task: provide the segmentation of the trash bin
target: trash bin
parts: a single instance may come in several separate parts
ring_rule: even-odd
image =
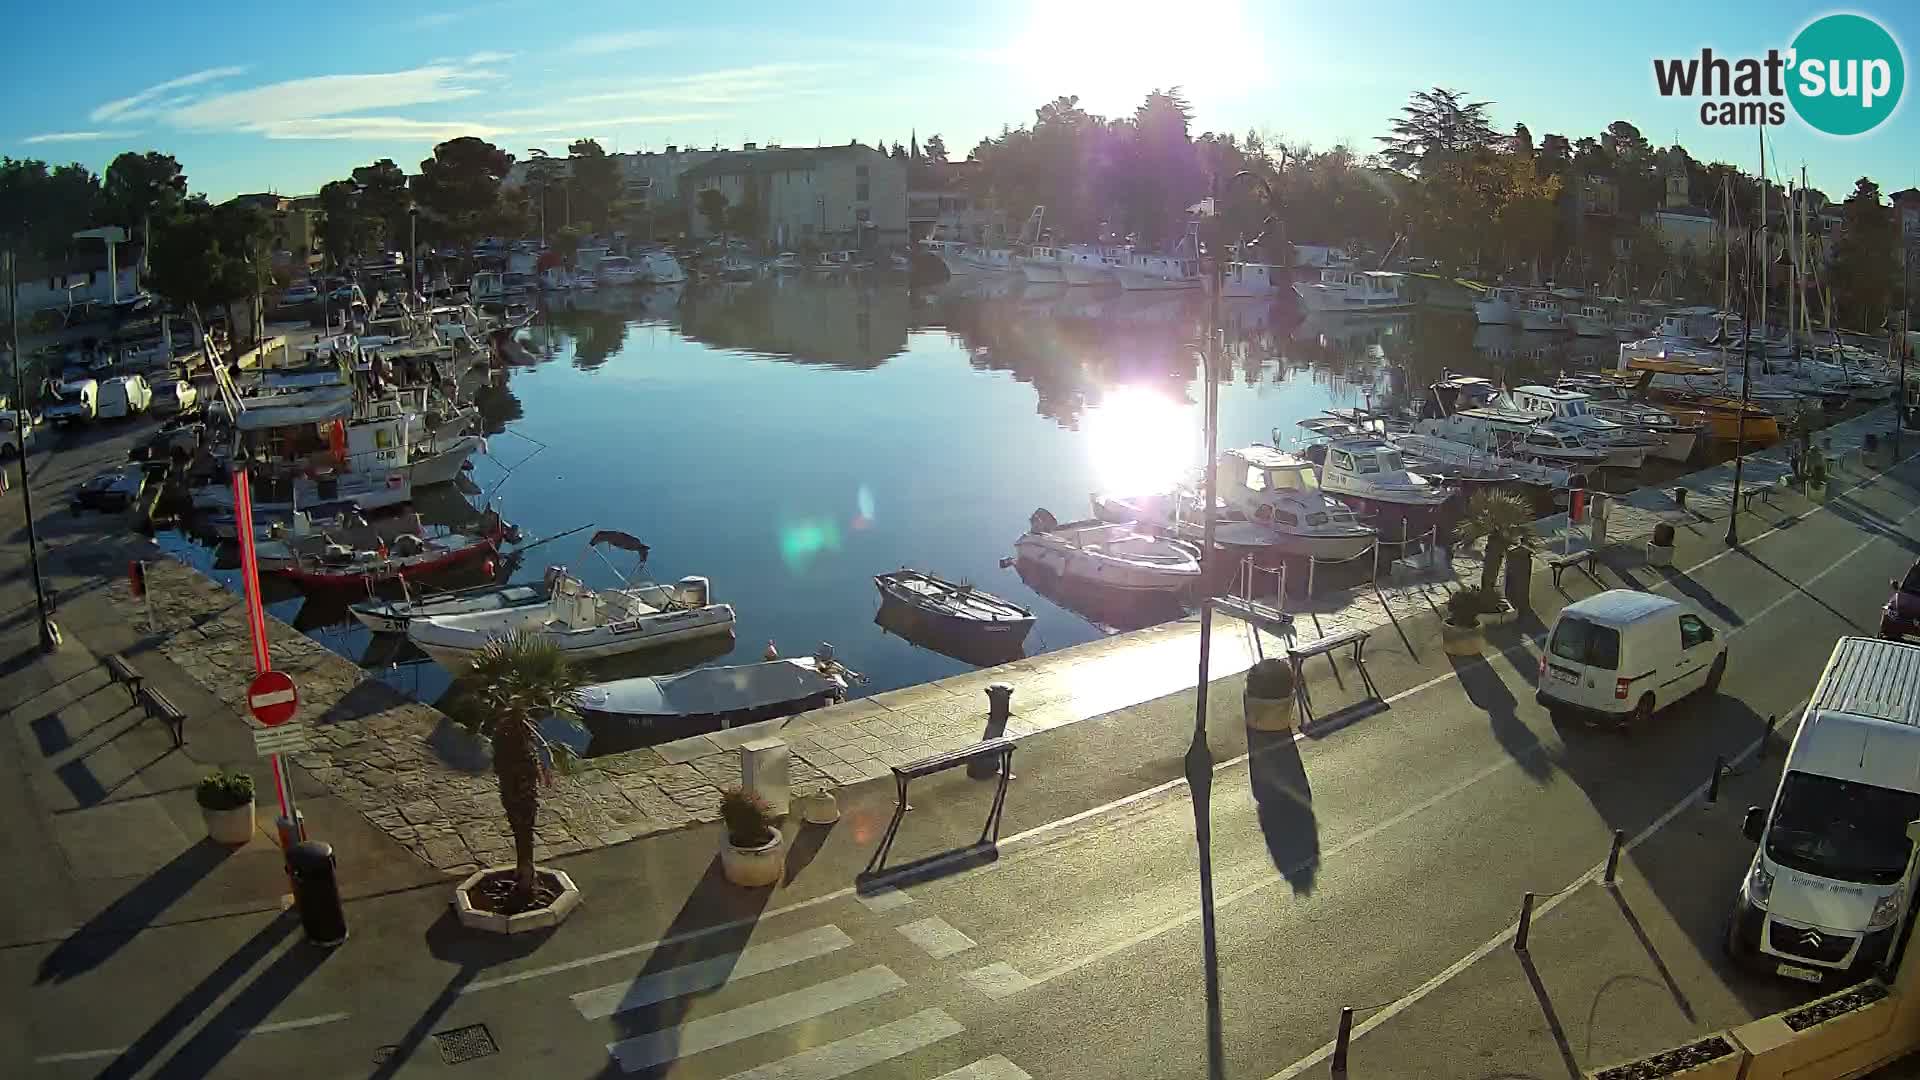
[[[343,942],[348,934],[336,878],[336,863],[331,846],[323,842],[309,840],[294,845],[287,853],[287,865],[293,888],[293,894],[307,937],[315,944],[331,947]]]

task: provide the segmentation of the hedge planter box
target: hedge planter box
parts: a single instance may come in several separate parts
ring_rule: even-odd
[[[565,920],[582,898],[579,888],[564,871],[542,866],[535,867],[537,905],[518,912],[500,911],[500,897],[510,888],[517,868],[508,865],[485,868],[476,871],[456,887],[453,903],[458,918],[462,925],[475,930],[508,935],[555,927]]]
[[[1734,1040],[1720,1033],[1689,1044],[1632,1061],[1585,1073],[1586,1080],[1724,1080],[1738,1080],[1748,1056]]]
[[[1809,1075],[1851,1075],[1853,1070],[1877,1064],[1888,1048],[1883,1043],[1898,1010],[1895,997],[1884,984],[1871,979],[1787,1011],[1763,1018],[1735,1029],[1733,1034],[1752,1056],[1745,1080],[1770,1080],[1781,1077]],[[1819,1062],[1817,1071],[1799,1071]]]
[[[1455,656],[1477,656],[1484,650],[1485,644],[1484,637],[1478,625],[1467,627],[1461,627],[1443,620],[1441,624],[1444,653]]]

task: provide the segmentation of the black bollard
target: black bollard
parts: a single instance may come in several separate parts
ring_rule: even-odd
[[[295,844],[286,854],[286,866],[292,883],[293,895],[308,939],[318,945],[331,947],[342,943],[348,935],[344,912],[336,878],[336,863],[332,848],[326,843],[308,840]]]
[[[997,682],[987,687],[985,691],[989,702],[989,712],[982,742],[1004,737],[1010,713],[1010,701],[1014,686],[1004,682]],[[999,759],[994,757],[977,757],[967,763],[968,775],[974,779],[991,779],[997,775],[1000,768]]]
[[[1535,893],[1528,892],[1523,895],[1523,902],[1513,947],[1516,952],[1525,953],[1527,949],[1527,944],[1535,900]]]
[[[1348,1074],[1348,1054],[1351,1038],[1353,1011],[1352,1007],[1342,1007],[1330,1067],[1330,1076],[1335,1080],[1344,1080]]]
[[[1768,756],[1778,718],[1777,714],[1769,714],[1759,749],[1759,756],[1763,759]]]
[[[1683,487],[1676,487],[1673,492],[1673,498],[1676,504],[1679,509],[1685,510],[1688,493],[1687,489]]]
[[[1715,762],[1705,801],[1709,805],[1715,804],[1717,800],[1721,778],[1726,767],[1724,756],[1717,756]]]
[[[1616,829],[1613,833],[1613,837],[1609,855],[1606,864],[1602,885],[1611,886],[1616,884],[1619,860],[1622,851],[1626,840],[1625,831]]]

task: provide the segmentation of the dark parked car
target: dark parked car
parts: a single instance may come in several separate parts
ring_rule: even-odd
[[[71,508],[73,513],[78,514],[88,509],[110,512],[123,511],[137,501],[146,484],[145,472],[136,466],[104,472],[91,478],[73,492]]]
[[[1889,582],[1893,592],[1883,610],[1879,636],[1890,640],[1903,641],[1920,636],[1920,562],[1916,562],[1901,580]]]

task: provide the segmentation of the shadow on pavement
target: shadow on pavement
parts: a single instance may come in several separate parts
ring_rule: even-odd
[[[1553,760],[1542,751],[1542,745],[1528,726],[1518,715],[1518,703],[1506,684],[1484,658],[1448,656],[1448,660],[1469,700],[1477,707],[1488,714],[1490,731],[1499,744],[1525,773],[1537,782],[1545,782],[1556,769]]]
[[[1568,1037],[1529,953],[1523,950],[1516,950],[1516,954],[1541,1009],[1546,1024],[1572,1080],[1579,1080],[1582,1071],[1573,1053]]]
[[[1858,633],[1865,636],[1874,636],[1877,631],[1877,627],[1871,630],[1862,626],[1851,617],[1812,593],[1789,577],[1781,572],[1746,548],[1737,549],[1740,556],[1786,583],[1795,591],[1819,604],[1838,619],[1852,627]]]
[[[1697,1022],[1697,1017],[1690,1001],[1673,976],[1668,966],[1647,934],[1642,924],[1620,891],[1614,887],[1606,890],[1618,907],[1623,917],[1644,949],[1683,1016],[1690,1022]]]
[[[1318,826],[1312,803],[1312,791],[1297,744],[1291,733],[1249,730],[1249,781],[1256,803],[1258,820],[1272,863],[1296,894],[1309,894],[1313,891],[1320,860]]]
[[[182,851],[68,936],[41,962],[35,983],[61,982],[81,975],[104,962],[232,855],[232,850],[205,838]]]
[[[1906,535],[1900,528],[1899,523],[1849,505],[1843,499],[1827,502],[1827,508],[1833,515],[1854,525],[1862,531],[1889,540],[1916,555],[1920,555],[1920,542]]]
[[[190,1040],[168,1059],[166,1065],[152,1074],[153,1080],[188,1080],[212,1075],[217,1066],[334,953],[333,949],[313,944],[303,937],[277,956],[272,964],[251,981]],[[288,912],[276,920],[276,925],[297,923],[297,917]]]
[[[436,960],[460,965],[440,994],[426,1007],[397,1043],[382,1046],[378,1058],[379,1064],[371,1074],[372,1080],[388,1080],[404,1067],[470,983],[489,968],[527,956],[542,946],[552,934],[551,929],[508,935],[499,935],[465,929],[451,910],[444,911],[425,934],[428,950]]]
[[[811,824],[803,820],[792,842],[786,864],[785,879],[791,883],[811,863],[830,836],[835,824]]]
[[[1730,627],[1740,627],[1744,621],[1733,609],[1716,597],[1713,593],[1687,574],[1668,567],[1653,567],[1652,569],[1678,592],[1694,602],[1700,609],[1711,614],[1724,625]]]

